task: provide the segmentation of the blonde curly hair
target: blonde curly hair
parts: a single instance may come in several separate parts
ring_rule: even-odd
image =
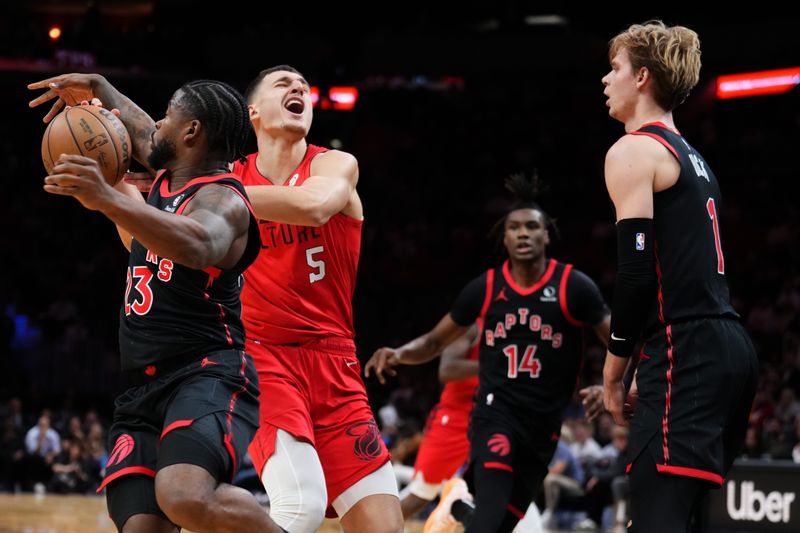
[[[696,32],[684,26],[666,26],[661,20],[654,20],[639,24],[634,24],[610,40],[609,45],[609,60],[613,59],[622,49],[626,50],[634,72],[643,67],[649,70],[653,79],[654,97],[658,105],[668,111],[672,110],[684,101],[698,82],[701,65],[700,41]]]

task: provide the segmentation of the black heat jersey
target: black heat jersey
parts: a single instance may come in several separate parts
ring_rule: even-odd
[[[251,208],[249,239],[243,256],[234,268],[223,270],[213,267],[203,270],[192,269],[155,254],[133,238],[127,274],[126,292],[120,315],[120,351],[123,370],[137,369],[174,358],[201,359],[210,352],[228,349],[244,349],[244,330],[241,319],[241,274],[256,258],[260,248],[256,219]],[[170,193],[167,175],[164,171],[156,179],[147,200],[148,204],[165,211],[181,214],[195,194],[203,187],[210,184],[225,186],[237,192],[249,204],[244,188],[238,178],[231,174],[225,174],[196,178],[180,189]]]
[[[648,333],[664,325],[704,317],[739,317],[729,302],[729,291],[725,275],[725,267],[719,218],[722,207],[720,189],[714,174],[701,155],[676,132],[659,123],[650,123],[635,131],[632,135],[646,135],[658,141],[670,151],[680,164],[680,175],[674,186],[654,194],[654,219],[656,265],[658,282],[658,294],[651,306],[644,331]]]
[[[536,284],[526,289],[516,284],[511,276],[510,264],[507,260],[501,268],[491,269],[468,284],[457,299],[451,311],[451,316],[456,323],[467,326],[480,316],[484,319],[481,333],[479,363],[479,387],[476,399],[476,412],[488,407],[528,419],[546,420],[558,427],[564,409],[571,397],[576,384],[583,350],[582,328],[600,323],[609,312],[595,283],[584,274],[563,263],[550,259],[544,274]]]

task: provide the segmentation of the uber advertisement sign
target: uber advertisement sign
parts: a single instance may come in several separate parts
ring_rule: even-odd
[[[721,489],[711,491],[708,500],[706,523],[709,531],[717,532],[736,531],[750,531],[799,532],[800,528],[800,465],[789,462],[737,461]]]

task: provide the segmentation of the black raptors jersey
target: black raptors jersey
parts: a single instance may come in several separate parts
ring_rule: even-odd
[[[659,123],[650,123],[631,134],[649,136],[664,145],[677,159],[681,169],[677,182],[670,188],[654,194],[654,219],[656,267],[658,294],[650,309],[644,332],[650,332],[666,324],[702,317],[738,316],[730,303],[721,238],[719,215],[722,209],[720,189],[714,174],[701,155],[676,132]]]
[[[489,270],[466,286],[451,310],[451,317],[460,325],[469,325],[479,316],[483,318],[483,328],[481,332],[479,386],[475,409],[479,411],[486,407],[496,408],[528,418],[544,419],[558,424],[563,410],[569,401],[577,381],[583,349],[582,328],[600,323],[608,311],[597,287],[592,280],[569,265],[551,259],[541,279],[534,285],[526,289],[516,284],[511,276],[509,261],[500,268]]]
[[[133,238],[127,274],[126,293],[120,315],[120,350],[123,370],[137,369],[176,357],[201,359],[210,352],[227,349],[244,349],[244,331],[241,319],[241,274],[255,259],[260,247],[256,219],[251,211],[248,244],[241,259],[233,269],[223,270],[213,267],[203,270],[195,270],[173,262],[169,258],[157,256]],[[249,204],[243,185],[235,176],[228,174],[195,178],[179,190],[171,192],[165,171],[155,181],[147,200],[148,204],[165,211],[181,214],[195,194],[203,187],[210,183],[234,189]]]

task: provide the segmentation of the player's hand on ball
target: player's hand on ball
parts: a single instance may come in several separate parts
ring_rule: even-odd
[[[29,90],[48,89],[47,91],[29,102],[29,107],[35,107],[51,100],[57,99],[43,119],[46,124],[66,105],[73,106],[78,105],[83,101],[90,101],[95,96],[92,89],[92,84],[98,75],[73,73],[61,75],[32,83],[27,86]]]
[[[44,190],[48,193],[75,197],[89,210],[101,210],[109,205],[112,201],[114,190],[106,181],[97,162],[90,158],[82,156],[65,154],[58,158],[51,174],[45,178]]]
[[[370,377],[370,371],[374,369],[374,373],[381,384],[385,384],[386,380],[384,373],[393,376],[397,375],[393,367],[399,364],[399,359],[396,354],[396,350],[392,348],[384,347],[375,351],[373,355],[366,364],[364,368],[365,377]]]

